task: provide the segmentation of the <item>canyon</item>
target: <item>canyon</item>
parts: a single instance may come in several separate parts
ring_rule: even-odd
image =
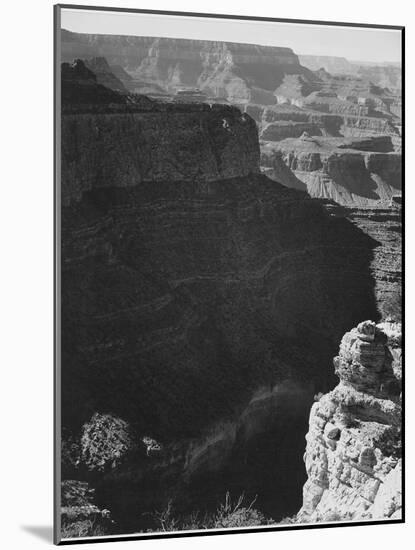
[[[313,196],[335,199],[348,206],[372,206],[372,202],[388,203],[393,196],[401,194],[401,178],[396,168],[400,165],[401,145],[401,94],[399,82],[393,85],[377,75],[382,71],[400,74],[400,67],[396,65],[375,66],[350,62],[346,59],[326,57],[299,56],[288,48],[221,42],[165,38],[73,33],[62,29],[62,60],[68,63],[79,57],[97,74],[98,82],[116,91],[144,94],[149,97],[176,103],[230,104],[253,117],[258,127],[263,164],[262,168],[268,177],[275,179],[273,170],[269,170],[271,150],[275,152],[287,164],[289,181],[303,181]],[[313,137],[328,138],[314,141],[339,169],[335,178],[311,164],[308,170],[293,171],[285,153],[288,147],[301,151],[311,150],[311,143],[288,141],[301,138],[303,134]],[[363,162],[369,157],[358,159],[359,141],[364,142],[364,152],[379,153],[379,138],[390,138],[387,156],[372,155],[367,166],[351,177],[341,177],[343,159],[352,164]],[[351,144],[351,152],[342,145],[342,158],[338,158],[338,143],[341,138],[347,138]],[[286,184],[287,179],[276,178],[277,182]],[[367,186],[375,190],[368,194]],[[353,165],[350,174],[355,171]]]
[[[62,419],[64,430],[64,524],[85,517],[99,518],[108,533],[154,530],[154,513],[174,501],[180,514],[213,511],[227,492],[255,499],[257,509],[277,522],[298,514],[298,521],[325,521],[342,514],[348,501],[321,465],[310,466],[316,448],[323,462],[343,460],[343,438],[334,450],[321,449],[316,418],[324,408],[327,422],[337,427],[336,407],[342,407],[343,390],[333,389],[337,377],[330,364],[340,341],[355,345],[349,329],[367,318],[385,322],[390,315],[388,305],[401,289],[400,134],[396,116],[387,109],[396,99],[367,85],[368,93],[380,98],[362,114],[352,100],[326,101],[327,108],[314,109],[331,85],[339,91],[339,82],[303,67],[291,49],[153,38],[81,35],[63,31],[61,144],[62,326]],[[394,455],[379,455],[377,439],[372,446],[381,466],[381,483],[399,485],[399,465]],[[391,394],[379,394],[379,388],[362,388],[392,414],[388,422],[396,429],[396,392],[390,384]],[[388,369],[399,350],[387,345],[381,324],[375,334],[383,353],[379,374]],[[103,424],[117,442],[117,453],[102,454],[103,444],[95,434]],[[396,517],[397,504],[384,511],[359,512],[353,518]],[[365,437],[343,430],[358,452]],[[200,101],[176,94],[186,85]],[[370,483],[363,475],[352,483],[366,488]],[[302,463],[309,416],[305,469]],[[340,354],[339,365],[349,357],[347,349]],[[353,378],[351,392],[363,390]],[[326,394],[313,406],[313,395]],[[303,101],[312,94],[313,109]],[[368,429],[372,420],[358,416]],[[325,482],[316,490],[315,476]]]
[[[299,55],[300,63],[311,70],[315,71],[323,68],[330,73],[335,74],[354,74],[365,77],[377,85],[385,88],[396,89],[401,89],[401,69],[399,63],[374,63],[354,61],[350,61],[344,57],[328,56]]]

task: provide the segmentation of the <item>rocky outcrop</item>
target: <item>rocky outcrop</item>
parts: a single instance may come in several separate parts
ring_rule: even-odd
[[[401,308],[400,299],[402,283],[402,227],[401,196],[397,196],[388,204],[372,208],[368,207],[342,207],[333,201],[327,201],[325,207],[331,216],[344,217],[349,220],[376,243],[374,248],[370,267],[375,283],[375,293],[378,307],[383,319],[387,319],[391,314],[397,316],[397,320],[401,320]],[[280,165],[286,166],[281,161]],[[295,180],[293,184],[295,188]]]
[[[390,120],[380,117],[374,117],[345,115],[342,120],[339,132],[346,137],[367,137],[379,135],[382,136],[391,136],[391,139],[398,142],[401,134],[400,131],[400,127]]]
[[[303,136],[298,139],[287,139],[277,142],[268,142],[262,146],[261,157],[261,165],[265,167],[276,167],[278,177],[281,172],[278,166],[282,160],[297,179],[306,185],[308,193],[313,197],[317,197],[331,199],[342,205],[355,206],[375,206],[381,203],[388,204],[393,196],[401,192],[401,154],[392,152],[384,153],[377,150],[392,149],[390,138],[385,137],[360,140]],[[279,179],[285,185],[290,186],[290,179],[285,180]]]
[[[350,208],[341,214],[346,216],[361,230],[375,240],[377,244],[373,251],[373,258],[371,262],[371,268],[375,282],[376,299],[383,317],[388,317],[388,303],[401,293],[402,281],[402,218],[401,205],[397,202],[392,205],[388,205],[384,208]]]
[[[322,132],[318,126],[314,124],[309,124],[301,122],[296,122],[286,121],[288,122],[269,123],[261,132],[260,139],[266,141],[279,141],[288,138],[299,138],[305,131],[310,135],[317,136],[321,136]]]
[[[398,343],[397,334],[398,326],[378,325],[367,320],[343,336],[338,356],[334,360],[335,371],[340,380],[337,387],[313,405],[310,416],[306,450],[304,457],[308,478],[303,491],[303,504],[298,517],[302,522],[357,520],[401,519],[402,492],[400,371],[394,359]]]
[[[330,137],[343,137],[349,139],[361,139],[373,144],[378,140],[388,142],[387,151],[393,150],[397,152],[401,152],[401,129],[398,119],[393,120],[389,117],[376,116],[366,116],[337,113],[321,112],[288,104],[272,106],[267,106],[252,104],[242,105],[240,109],[249,114],[257,123],[261,141],[279,141],[291,137],[300,137],[303,131],[307,131],[311,135],[318,135]]]
[[[258,171],[259,150],[256,126],[249,116],[230,106],[198,104],[167,104],[153,103],[141,110],[139,104],[134,112],[118,114],[114,111],[103,114],[86,112],[65,115],[62,120],[62,169],[64,176],[62,190],[62,199],[65,204],[80,199],[87,190],[110,188],[126,188],[152,182],[192,182],[200,185],[223,178],[242,177]]]
[[[103,85],[98,82],[97,77],[94,72],[90,70],[82,60],[77,59],[71,63],[62,63],[61,68],[61,73],[62,87],[61,96],[62,110],[68,105],[91,104],[97,105],[122,104],[126,104],[126,98]]]
[[[127,89],[120,79],[115,75],[108,64],[107,60],[103,57],[93,57],[95,58],[86,59],[85,64],[94,74],[98,83],[110,89],[120,92],[127,92]]]

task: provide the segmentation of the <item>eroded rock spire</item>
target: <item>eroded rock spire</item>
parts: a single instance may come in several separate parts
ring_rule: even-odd
[[[401,378],[400,345],[400,325],[389,323],[378,325],[370,321],[365,321],[344,335],[340,345],[339,355],[334,359],[335,371],[341,381],[334,390],[320,398],[311,408],[306,450],[304,457],[308,478],[303,490],[303,506],[298,515],[300,521],[333,521],[367,519],[399,519],[401,515],[401,415],[400,384]]]

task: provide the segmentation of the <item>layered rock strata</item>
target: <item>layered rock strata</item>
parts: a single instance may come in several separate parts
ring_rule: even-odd
[[[105,57],[110,65],[122,66],[134,80],[124,79],[124,85],[131,91],[143,93],[154,92],[174,93],[184,88],[201,88],[210,96],[225,98],[234,103],[239,102],[255,101],[267,104],[277,103],[273,93],[283,82],[286,75],[305,75],[306,79],[312,78],[311,72],[299,64],[298,58],[290,48],[261,46],[249,44],[150,37],[82,34],[62,30],[62,61],[71,61],[75,58]]]
[[[376,298],[384,318],[389,314],[384,305],[396,296],[401,295],[402,281],[402,216],[401,205],[399,201],[395,202],[392,197],[391,203],[384,208],[349,208],[343,214],[365,233],[375,240],[377,244],[374,249],[371,264],[371,268],[375,283]]]
[[[365,73],[376,75],[380,71],[367,71],[342,59],[333,61],[333,68],[338,64],[355,68],[348,74],[331,74],[320,67],[313,72],[301,65],[296,54],[288,48],[221,42],[148,37],[81,34],[62,30],[62,59],[69,62],[79,57],[85,59],[87,64],[97,74],[97,82],[113,89],[143,94],[177,103],[231,104],[248,113],[257,122],[263,158],[269,158],[269,145],[290,138],[299,138],[305,131],[311,136],[363,138],[368,137],[375,139],[390,136],[395,153],[401,152],[401,92],[373,83]],[[294,176],[303,181],[313,197],[331,198],[343,204],[347,203],[359,206],[389,199],[393,192],[389,175],[397,172],[399,158],[390,156],[380,160],[376,159],[363,169],[356,167],[361,161],[348,150],[338,159],[336,144],[332,144],[331,170],[309,174],[307,169]],[[272,162],[265,160],[263,167],[268,177],[273,177]],[[343,185],[340,171],[351,174],[350,180]],[[384,67],[385,71],[400,72],[400,67]],[[373,183],[368,183],[367,170],[374,173]],[[278,181],[279,168],[276,168],[274,177]],[[306,152],[300,143],[299,150]],[[374,161],[376,168],[371,170]]]
[[[402,309],[399,303],[402,286],[402,211],[401,196],[396,196],[387,204],[371,208],[343,207],[332,201],[326,201],[325,207],[332,217],[343,217],[349,220],[363,232],[372,238],[375,244],[371,261],[370,267],[375,283],[374,289],[379,310],[383,318],[387,318],[390,314],[390,303],[396,302],[396,310]],[[291,183],[295,187],[295,180]],[[287,177],[287,173],[282,175]],[[302,183],[298,180],[298,185]],[[400,315],[399,311],[394,311]]]
[[[401,89],[401,68],[399,63],[386,63],[382,64],[370,63],[364,63],[357,61],[350,61],[343,57],[327,56],[299,55],[300,63],[311,70],[316,71],[322,68],[329,72],[334,74],[355,75],[361,76],[380,86],[392,89]]]
[[[401,393],[400,342],[399,325],[377,325],[367,320],[343,336],[338,356],[334,360],[335,371],[340,380],[336,388],[322,397],[313,405],[310,416],[306,450],[304,457],[308,478],[303,491],[303,505],[299,513],[299,520],[304,522],[354,520],[400,519],[402,502],[401,420]]]
[[[192,182],[196,185],[205,185],[210,181],[235,177],[242,177],[258,171],[259,151],[256,127],[252,119],[232,106],[193,104],[183,105],[154,103],[140,112],[139,107],[132,112],[118,115],[115,110],[104,114],[89,112],[65,115],[62,119],[62,171],[64,175],[62,197],[65,204],[80,198],[87,191],[106,188],[130,188],[152,182]]]
[[[64,418],[76,427],[104,407],[129,421],[139,418],[144,431],[155,429],[173,438],[182,431],[192,435],[244,402],[262,383],[290,377],[302,365],[292,348],[311,346],[315,352],[316,366],[306,374],[314,383],[328,383],[324,373],[318,372],[319,359],[327,354],[346,327],[364,315],[376,314],[370,263],[375,242],[346,220],[330,216],[320,204],[304,194],[275,183],[259,173],[259,152],[256,125],[250,117],[229,106],[149,102],[142,110],[143,97],[117,106],[111,101],[102,113],[87,103],[73,103],[62,115],[62,294]],[[284,354],[294,357],[291,365],[283,368]],[[82,407],[74,406],[75,395],[82,396]],[[79,79],[63,81],[63,92],[67,82],[79,86]],[[164,403],[155,416],[154,402]],[[217,380],[222,380],[220,393],[214,390]],[[107,380],[112,380],[118,391],[111,391]],[[299,332],[308,336],[297,340]]]
[[[261,153],[261,165],[266,168],[273,168],[276,172],[275,179],[290,187],[290,180],[281,178],[282,169],[279,163],[283,162],[296,178],[305,184],[307,191],[311,196],[331,199],[343,206],[376,206],[382,203],[388,204],[393,196],[401,193],[402,180],[401,171],[401,154],[389,151],[394,148],[389,137],[383,137],[360,139],[352,139],[314,136],[304,133],[300,138],[263,143]]]
[[[314,389],[328,389],[333,375],[325,366],[337,339],[359,319],[377,315],[371,262],[376,242],[344,217],[332,215],[319,200],[313,200],[306,193],[288,188],[260,174],[257,129],[251,117],[231,106],[163,103],[143,97],[121,95],[104,88],[83,64],[64,65],[62,131],[62,416],[66,430],[76,435],[94,414],[109,411],[140,438],[161,443],[164,452],[148,453],[126,470],[116,462],[109,475],[99,473],[99,509],[109,507],[124,529],[137,530],[137,515],[162,506],[182,478],[199,478],[204,472],[233,477],[236,489],[242,493],[249,477],[253,494],[259,489],[274,501],[269,489],[281,484],[280,506],[284,507],[303,480],[296,467],[298,440],[304,426],[304,408],[292,408],[292,396],[305,405]],[[218,422],[231,417],[240,419],[204,440],[202,435]],[[280,470],[265,462],[276,455],[287,475],[281,480]],[[287,430],[283,419],[289,418],[296,429]],[[270,450],[269,435],[281,444]],[[94,93],[99,93],[99,105],[89,103]],[[178,444],[181,452],[168,454]],[[204,485],[195,485],[198,496]],[[265,472],[258,471],[259,460]]]

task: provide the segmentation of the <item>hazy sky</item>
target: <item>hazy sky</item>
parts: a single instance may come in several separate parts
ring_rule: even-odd
[[[116,34],[213,40],[290,47],[298,54],[341,56],[351,60],[379,62],[401,62],[401,32],[396,30],[339,27],[322,25],[266,22],[218,19],[147,14],[62,9],[61,27],[76,32],[104,34]]]

